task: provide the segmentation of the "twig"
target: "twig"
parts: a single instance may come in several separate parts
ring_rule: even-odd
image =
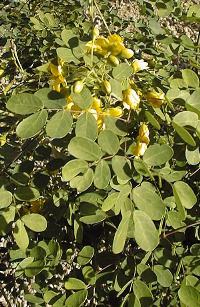
[[[93,0],[96,8],[105,26],[109,34],[110,36],[111,34],[111,33],[105,20],[102,14],[96,1],[97,0]]]
[[[200,221],[193,223],[192,224],[180,227],[173,231],[166,233],[168,234],[163,234],[162,237],[163,238],[165,239],[166,238],[169,236],[173,235],[174,234],[175,234],[181,230],[185,229],[199,225],[200,225]]]

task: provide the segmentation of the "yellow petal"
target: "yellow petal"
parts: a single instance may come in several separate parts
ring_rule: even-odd
[[[132,66],[134,73],[137,73],[139,71],[148,69],[148,63],[141,59],[141,60],[136,59],[132,64]]]
[[[141,143],[139,142],[134,146],[133,151],[133,155],[140,157],[138,156],[143,156],[147,148],[147,144],[145,143]]]
[[[131,89],[126,89],[128,90],[123,91],[123,103],[129,105],[131,109],[135,110],[138,109],[140,101],[140,97],[138,95],[135,90]]]
[[[151,91],[147,93],[146,98],[147,100],[153,107],[158,108],[164,103],[165,96],[164,93],[153,91]]]
[[[114,107],[116,108],[108,108],[105,113],[106,113],[106,115],[114,117],[119,117],[123,114],[123,110],[119,107]]]

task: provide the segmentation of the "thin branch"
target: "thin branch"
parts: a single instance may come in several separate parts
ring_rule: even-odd
[[[164,232],[164,235],[163,233],[161,237],[165,239],[166,238],[170,236],[175,234],[181,230],[187,229],[191,227],[194,227],[200,225],[200,221],[193,223],[189,225],[187,225],[180,227],[173,231],[171,231],[166,234]]]

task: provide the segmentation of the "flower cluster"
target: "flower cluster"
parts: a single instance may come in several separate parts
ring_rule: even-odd
[[[99,36],[95,35],[92,41],[89,41],[86,45],[88,53],[89,52],[93,52],[98,55],[102,56],[109,59],[113,64],[117,65],[119,62],[118,58],[117,60],[117,55],[125,59],[130,59],[133,55],[134,54],[132,50],[125,47],[123,40],[120,36],[116,34],[112,34],[107,37],[107,38],[103,36]]]
[[[139,129],[139,133],[137,138],[137,142],[133,149],[133,153],[134,155],[140,157],[138,156],[143,156],[145,152],[150,141],[149,136],[149,131],[148,126],[144,123],[142,123]]]

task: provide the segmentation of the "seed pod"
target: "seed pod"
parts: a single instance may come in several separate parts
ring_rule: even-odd
[[[109,81],[105,80],[104,81],[103,83],[106,93],[109,94],[111,93],[111,85]]]
[[[121,55],[122,57],[126,59],[131,59],[129,58],[133,57],[134,53],[133,50],[126,48],[122,50]]]
[[[74,93],[78,93],[76,94],[80,93],[83,89],[84,85],[83,81],[76,81],[74,85]]]
[[[117,57],[112,55],[111,54],[108,58],[108,59],[112,64],[116,66],[119,65],[119,61]]]

